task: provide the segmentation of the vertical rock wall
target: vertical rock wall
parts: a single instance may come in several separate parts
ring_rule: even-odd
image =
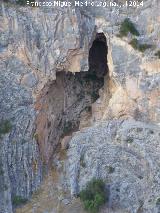
[[[9,120],[12,125],[12,130],[0,139],[1,147],[2,170],[5,170],[0,175],[0,180],[2,184],[0,195],[0,213],[12,213],[11,200],[11,194],[12,197],[17,195],[28,198],[34,190],[36,190],[42,179],[43,170],[41,157],[36,139],[35,130],[35,121],[39,112],[35,104],[43,88],[56,78],[56,72],[64,70],[73,72],[88,71],[88,53],[97,32],[102,32],[106,35],[108,48],[108,55],[109,77],[111,78],[106,77],[106,83],[103,89],[100,90],[100,97],[92,107],[93,120],[99,121],[116,118],[133,118],[140,121],[159,123],[159,110],[160,104],[159,100],[160,64],[159,59],[153,55],[159,47],[160,26],[159,21],[159,1],[146,0],[143,8],[134,9],[130,7],[127,11],[125,7],[118,11],[114,8],[79,8],[72,10],[65,8],[46,9],[22,7],[8,3],[4,4],[0,3],[0,120],[5,119]],[[133,49],[129,44],[129,37],[121,39],[116,36],[119,31],[120,24],[126,17],[130,17],[135,24],[140,33],[139,41],[143,43],[151,43],[154,47],[143,53]]]
[[[43,161],[35,132],[35,121],[39,111],[36,102],[42,89],[52,81],[56,79],[56,72],[64,70],[75,72],[84,71],[88,70],[88,54],[90,42],[94,28],[94,19],[90,16],[82,15],[80,11],[68,10],[66,8],[48,9],[42,10],[38,8],[23,7],[13,4],[0,2],[0,7],[0,121],[7,120],[11,123],[12,127],[11,131],[0,138],[1,148],[1,166],[3,171],[0,174],[1,191],[0,192],[0,213],[12,213],[12,200],[18,196],[25,198],[29,198],[33,192],[38,188],[42,180],[44,170]]]

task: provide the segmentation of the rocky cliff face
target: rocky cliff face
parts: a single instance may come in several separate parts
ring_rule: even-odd
[[[144,123],[132,120],[114,120],[98,124],[91,128],[88,128],[76,134],[71,141],[68,153],[68,160],[65,167],[67,168],[67,175],[72,195],[76,195],[83,186],[84,188],[88,180],[94,177],[99,178],[103,178],[109,188],[110,192],[109,204],[108,205],[112,212],[116,212],[120,210],[123,212],[158,212],[159,206],[155,204],[159,196],[159,163],[159,142],[160,132],[158,126],[144,124]]]
[[[118,10],[114,8],[91,7],[67,8],[39,8],[23,7],[9,2],[0,4],[0,113],[1,124],[5,120],[9,121],[12,127],[7,134],[2,134],[0,138],[1,147],[0,152],[0,213],[12,213],[12,202],[16,196],[27,198],[38,188],[53,159],[54,150],[65,135],[62,134],[64,129],[57,126],[57,119],[61,118],[65,108],[68,115],[65,119],[72,118],[76,119],[76,129],[70,128],[76,132],[78,127],[80,132],[73,134],[68,153],[69,158],[66,162],[66,167],[70,174],[66,174],[66,187],[71,190],[71,194],[75,194],[85,185],[86,181],[94,176],[103,178],[110,187],[110,206],[115,213],[119,211],[135,213],[143,212],[159,212],[156,204],[160,191],[158,187],[159,181],[158,160],[159,141],[160,103],[160,74],[160,61],[154,54],[160,47],[160,18],[159,13],[160,5],[158,0],[146,0],[143,7],[137,8],[122,8]],[[83,82],[78,84],[71,80],[61,86],[62,80],[58,72],[67,72],[74,73],[88,71],[89,67],[88,58],[90,49],[98,33],[103,33],[107,40],[108,52],[107,58],[109,72],[104,78],[104,82],[93,88],[91,83],[89,89]],[[135,24],[140,34],[138,38],[140,42],[152,44],[151,48],[142,53],[132,48],[129,43],[133,36],[118,38],[120,24],[128,16]],[[75,92],[88,94],[80,101],[77,109],[77,103],[68,113],[67,108],[78,100]],[[99,96],[91,100],[91,88],[95,91],[99,90]],[[85,169],[80,164],[81,156],[84,156]],[[86,106],[91,108],[90,112],[81,113]],[[108,169],[112,167],[116,170],[111,175]],[[77,85],[83,85],[86,89],[81,90]],[[94,127],[81,129],[89,125]],[[64,96],[68,98],[64,104]],[[60,84],[55,82],[57,73],[57,80]]]

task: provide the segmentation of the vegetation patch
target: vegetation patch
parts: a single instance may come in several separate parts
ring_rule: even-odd
[[[160,50],[159,50],[155,53],[155,57],[156,55],[160,60]]]
[[[94,179],[87,183],[86,189],[82,190],[80,193],[80,200],[83,202],[85,210],[92,213],[97,213],[102,205],[104,205],[108,198],[107,193],[105,187],[105,183],[100,179]]]
[[[117,36],[122,37],[124,37],[128,35],[128,33],[131,33],[132,35],[139,36],[140,35],[133,23],[131,22],[129,18],[127,18],[121,23],[119,35]]]
[[[139,49],[138,50],[142,52],[146,51],[146,50],[151,48],[153,46],[149,44],[139,44]]]
[[[129,44],[135,49],[141,51],[139,52],[143,52],[148,49],[152,47],[152,45],[148,44],[140,44],[138,40],[134,38],[134,39],[131,40]]]
[[[139,48],[139,44],[137,39],[132,39],[129,44],[135,49],[138,49]]]
[[[12,127],[12,126],[9,120],[2,120],[0,123],[0,139],[2,135],[5,134],[9,133],[11,131]]]
[[[18,206],[26,203],[27,201],[27,199],[20,196],[14,196],[12,199],[12,203],[14,206]]]
[[[160,206],[160,197],[158,198],[157,198],[156,202],[156,206]]]
[[[134,139],[132,137],[128,137],[126,141],[128,143],[133,143]]]

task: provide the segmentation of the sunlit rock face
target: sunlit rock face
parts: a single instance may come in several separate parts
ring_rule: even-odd
[[[42,177],[46,170],[46,166],[43,165],[43,158],[39,146],[37,142],[36,127],[37,116],[39,112],[38,102],[42,89],[52,81],[56,79],[56,72],[63,70],[73,72],[88,71],[88,56],[90,37],[91,39],[94,26],[94,20],[81,14],[79,11],[68,11],[67,9],[43,10],[34,8],[17,6],[8,3],[0,5],[0,60],[0,110],[1,112],[0,119],[8,119],[12,124],[12,132],[1,139],[2,149],[2,170],[5,170],[0,176],[3,191],[1,192],[0,207],[0,212],[7,213],[12,211],[12,207],[11,197],[18,196],[29,198],[34,190],[35,191],[42,181]],[[42,135],[45,135],[44,125],[42,128]],[[43,140],[41,146],[45,148],[45,140]],[[40,119],[41,125],[46,117]],[[53,146],[55,142],[53,137]],[[50,155],[46,156],[47,160]],[[6,179],[6,183],[2,180]],[[8,185],[5,187],[2,185]]]
[[[98,172],[97,168],[101,169],[107,164],[114,164],[116,173],[112,177],[105,173],[99,172],[100,177],[108,176],[111,187],[111,202],[113,207],[121,203],[122,212],[128,211],[135,213],[141,212],[146,213],[158,211],[155,203],[160,192],[157,186],[159,182],[158,156],[158,125],[160,121],[160,115],[159,111],[160,105],[160,74],[160,60],[153,54],[159,49],[160,27],[159,4],[158,0],[147,0],[142,8],[122,8],[118,11],[113,8],[78,8],[74,9],[60,8],[41,8],[21,7],[17,5],[8,3],[0,4],[0,120],[5,119],[9,120],[12,125],[11,131],[0,138],[1,147],[0,154],[0,186],[0,213],[12,213],[12,200],[15,195],[27,198],[38,188],[48,168],[43,162],[42,150],[48,163],[51,157],[48,141],[52,141],[53,147],[57,142],[54,138],[47,141],[45,127],[41,124],[47,124],[46,116],[42,117],[42,108],[50,119],[54,119],[57,114],[51,114],[49,110],[51,106],[42,101],[47,99],[48,86],[56,80],[56,73],[63,71],[72,72],[85,72],[94,67],[98,77],[105,77],[104,86],[99,91],[99,97],[92,105],[90,114],[85,115],[80,121],[80,134],[87,125],[93,126],[98,123],[92,130],[86,129],[84,134],[98,134],[93,140],[93,146],[89,160],[94,167],[87,167],[88,180]],[[130,34],[126,39],[117,37],[121,21],[128,17],[135,23],[140,35],[139,40],[143,43],[150,43],[154,47],[142,53],[132,48],[129,44]],[[131,119],[129,126],[142,127],[143,131],[137,135],[136,130],[133,134],[134,143],[125,145],[124,138],[127,134],[132,134],[132,130],[126,130],[128,133],[122,131],[119,142],[114,135],[108,140],[108,132],[102,140],[100,136],[109,128],[107,121],[116,119],[117,131],[125,128],[118,123],[124,120]],[[124,160],[131,162],[136,162],[133,168],[137,165],[142,169],[142,174],[149,174],[148,179],[145,177],[141,180],[137,178],[128,163],[126,172]],[[104,163],[95,164],[98,157],[95,151],[101,144],[105,147],[103,155]],[[136,160],[134,155],[130,154],[124,159],[116,153],[125,151],[125,157],[127,152],[125,146],[129,147],[129,152],[137,151],[141,158]],[[77,143],[72,150],[68,150],[71,159],[69,169],[77,166],[77,161],[72,160],[77,150]],[[120,202],[116,200],[114,191],[115,181],[120,187]],[[72,184],[67,186],[74,191],[74,184],[81,186],[85,184],[80,176],[79,182],[71,179]],[[155,129],[153,135],[149,133],[145,123],[154,123],[155,127],[150,130]],[[37,141],[37,124],[41,132],[41,145]],[[80,144],[75,133],[70,146],[74,146],[75,141]],[[96,37],[99,33],[104,35],[105,40]],[[90,150],[92,140],[88,142],[84,140]],[[104,129],[100,127],[102,121],[106,122]],[[144,209],[138,205],[141,200],[144,204]],[[98,42],[99,51],[93,46]],[[117,154],[118,162],[116,167],[115,155]],[[83,173],[84,171],[80,166],[78,172]],[[101,63],[102,58],[109,65]],[[110,162],[108,162],[108,153],[110,153]],[[149,201],[153,194],[154,199],[150,202]],[[92,50],[97,50],[94,56]],[[93,56],[90,61],[89,53]],[[121,211],[114,209],[115,213]],[[112,147],[114,140],[116,145]],[[92,174],[92,168],[96,173]],[[70,182],[70,176],[66,181]]]
[[[66,164],[67,176],[64,180],[68,180],[67,184],[70,186],[72,196],[77,195],[81,189],[85,187],[86,183],[94,177],[97,178],[101,178],[106,182],[106,186],[110,189],[110,197],[105,211],[118,212],[141,212],[146,213],[157,212],[159,207],[156,202],[159,197],[160,188],[158,184],[160,180],[159,173],[159,151],[160,130],[156,125],[148,124],[131,119],[125,120],[117,119],[109,121],[106,121],[99,123],[93,127],[87,128],[74,136],[70,142],[70,147],[68,151],[68,156]]]

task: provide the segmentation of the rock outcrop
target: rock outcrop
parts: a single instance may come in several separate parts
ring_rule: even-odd
[[[85,187],[86,183],[94,177],[103,179],[106,183],[110,192],[110,196],[108,205],[112,210],[114,212],[120,211],[127,212],[136,213],[141,211],[146,213],[157,212],[159,206],[155,204],[159,197],[160,188],[159,187],[160,178],[159,169],[159,151],[160,129],[155,125],[147,124],[130,119],[125,121],[120,119],[118,120],[114,120],[107,122],[106,121],[96,125],[94,127],[88,128],[76,134],[70,142],[70,148],[68,152],[68,160],[65,167],[67,168],[67,178],[72,195],[77,195],[82,188]]]
[[[31,195],[40,185],[52,161],[52,152],[59,142],[53,138],[48,139],[49,134],[46,125],[56,132],[56,128],[48,123],[48,117],[53,122],[59,112],[53,111],[54,107],[45,105],[45,100],[49,100],[48,91],[52,93],[51,89],[56,79],[56,74],[62,71],[74,73],[88,71],[89,67],[88,59],[91,46],[96,37],[97,33],[102,33],[106,36],[108,52],[107,59],[109,72],[104,79],[104,86],[99,91],[99,98],[92,105],[90,112],[78,117],[80,125],[80,132],[73,134],[68,152],[69,160],[67,167],[73,176],[67,175],[68,186],[73,194],[78,192],[78,187],[82,188],[91,177],[96,176],[106,179],[106,184],[110,185],[111,194],[109,206],[115,208],[114,213],[118,212],[115,206],[132,213],[156,213],[158,208],[155,203],[160,195],[159,182],[159,157],[158,153],[159,149],[160,98],[160,61],[154,54],[160,47],[160,18],[159,13],[160,5],[158,0],[146,0],[143,7],[135,8],[98,7],[44,8],[21,7],[12,1],[6,3],[0,2],[0,121],[5,120],[9,121],[12,127],[9,133],[0,135],[0,213],[12,213],[12,201],[17,195],[28,199]],[[121,23],[128,16],[135,24],[140,34],[138,38],[140,42],[152,44],[151,48],[142,53],[132,48],[129,43],[132,38],[130,33],[126,39],[117,37]],[[87,167],[80,166],[80,159],[84,149],[84,161]],[[110,166],[114,168],[114,172],[109,175]],[[53,98],[50,103],[54,103],[54,97]],[[38,138],[37,129],[41,139]],[[89,125],[94,127],[85,128]]]

